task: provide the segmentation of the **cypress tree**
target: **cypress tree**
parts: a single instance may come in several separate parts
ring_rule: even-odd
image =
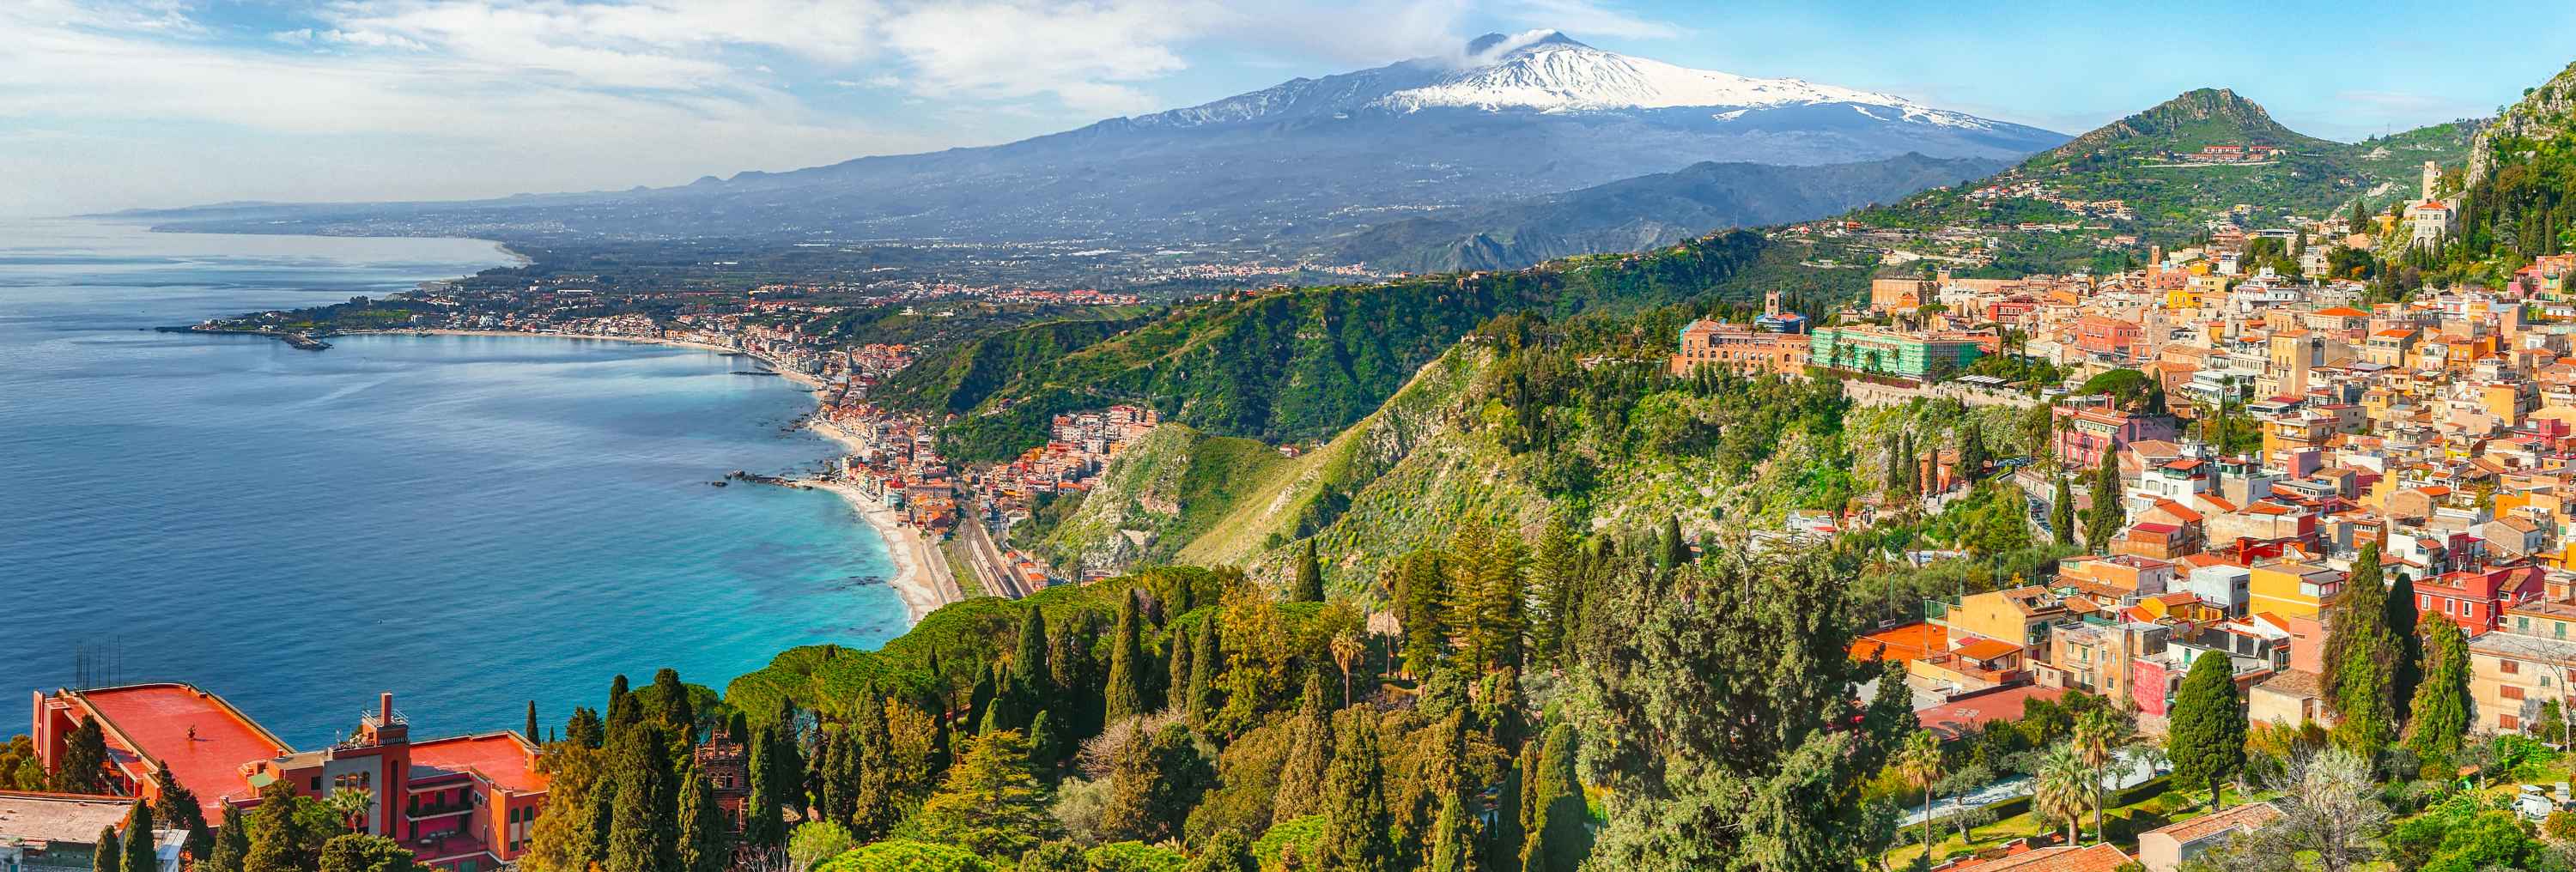
[[[703,774],[693,763],[686,772],[678,804],[679,812],[675,869],[679,872],[724,872],[728,864],[729,850],[726,844],[729,829]]]
[[[1897,479],[1899,495],[1909,498],[1919,495],[1918,468],[1919,458],[1910,431],[1904,431],[1899,434],[1898,468]]]
[[[1890,502],[1900,499],[1904,492],[1903,463],[1900,457],[1900,446],[1898,438],[1889,438],[1883,446],[1883,493]]]
[[[1330,711],[1325,700],[1325,691],[1320,673],[1309,671],[1299,710],[1291,722],[1288,754],[1281,766],[1272,815],[1274,825],[1319,811],[1333,750],[1333,734]]]
[[[1575,765],[1575,735],[1570,726],[1560,722],[1548,730],[1533,774],[1536,788],[1530,792],[1534,805],[1521,857],[1522,872],[1575,872],[1590,854],[1592,843],[1588,814]]]
[[[2390,634],[2399,642],[2398,657],[2391,675],[2391,701],[2396,711],[2410,711],[2413,697],[2425,671],[2425,637],[2420,630],[2415,588],[2410,573],[2400,571],[2383,599],[2384,623]]]
[[[2424,760],[2446,760],[2458,751],[2469,728],[2469,694],[2470,666],[2465,633],[2455,622],[2445,619],[2427,624],[2426,636],[2428,656],[2425,680],[2412,699],[2412,716],[2407,728],[2406,746]]]
[[[1483,842],[1483,869],[1487,872],[1520,872],[1519,852],[1525,841],[1521,803],[1524,779],[1519,762],[1530,757],[1526,752],[1522,758],[1509,761],[1502,768],[1503,782],[1498,786],[1493,806],[1492,825],[1487,829]],[[1535,744],[1527,742],[1525,749]]]
[[[1333,762],[1327,790],[1323,840],[1320,849],[1322,868],[1352,872],[1393,872],[1397,867],[1396,851],[1390,835],[1393,819],[1385,793],[1383,764],[1378,747],[1375,720],[1368,708],[1348,709],[1339,743],[1340,749]]]
[[[2173,763],[2176,782],[2182,786],[2207,786],[2213,811],[2219,806],[2221,785],[2243,766],[2247,721],[2244,703],[2234,684],[2230,659],[2224,652],[2206,651],[2196,658],[2178,690],[2169,728],[2166,753]]]
[[[652,686],[651,712],[675,741],[690,745],[695,745],[696,719],[687,689],[674,669],[664,668],[656,671]]]
[[[224,819],[215,832],[206,865],[201,872],[242,872],[243,863],[249,847],[249,838],[244,814],[236,812],[225,814]]]
[[[1108,681],[1103,691],[1105,720],[1112,723],[1133,716],[1150,713],[1151,707],[1146,701],[1146,660],[1141,644],[1136,591],[1130,590],[1121,600],[1113,628]]]
[[[975,684],[970,689],[966,720],[970,730],[980,731],[984,722],[989,716],[997,698],[1001,695],[1000,668],[996,666],[990,668],[977,668]]]
[[[1165,709],[1187,713],[1190,709],[1189,698],[1192,667],[1192,645],[1188,632],[1175,627],[1169,638],[1170,647]]]
[[[748,792],[743,813],[741,836],[745,844],[756,849],[770,849],[784,845],[784,828],[781,813],[780,783],[775,759],[776,726],[764,726],[753,732],[747,741]]]
[[[615,767],[611,777],[616,786],[604,865],[606,872],[667,872],[672,868],[673,838],[669,832],[670,812],[670,764],[666,756],[669,743],[657,724],[647,722],[619,737]]]
[[[2125,511],[2117,457],[2106,448],[2091,489],[2092,508],[2086,524],[2086,548],[2096,554],[2106,553],[2110,542],[2125,526]]]
[[[614,712],[621,701],[626,700],[630,693],[630,683],[628,677],[622,674],[618,674],[613,678],[609,694],[607,711]]]
[[[1475,822],[1458,790],[1444,791],[1439,812],[1433,824],[1430,869],[1434,872],[1473,872],[1478,869],[1475,845]]]
[[[1986,458],[1978,427],[1972,417],[1963,422],[1960,433],[1956,471],[1958,480],[1963,482],[1972,480],[1983,469]]]
[[[1312,537],[1305,541],[1302,557],[1297,567],[1294,582],[1290,590],[1290,602],[1323,602],[1325,598],[1324,586],[1315,542]]]
[[[2403,642],[2395,638],[2385,623],[2387,612],[2378,547],[2366,544],[2326,614],[2328,635],[2323,653],[2328,669],[2323,681],[2327,699],[2339,718],[2334,733],[2339,745],[2372,761],[2398,736],[2393,676],[2404,651]]]
[[[102,829],[94,846],[93,859],[93,872],[121,872],[124,860],[122,842],[114,828],[110,826]]]
[[[155,816],[153,806],[139,799],[132,807],[123,846],[124,854],[123,868],[136,872],[157,872],[159,866],[154,836]]]
[[[1677,568],[1690,562],[1690,549],[1676,516],[1668,515],[1663,529],[1662,540],[1663,555],[1661,567],[1668,570]]]
[[[1048,656],[1049,637],[1042,609],[1032,606],[1024,613],[1008,680],[1002,684],[1000,696],[1009,702],[1002,716],[996,720],[1004,729],[1025,730],[1039,710],[1053,707],[1054,683]]]
[[[2056,477],[2052,508],[2050,514],[2050,526],[2054,542],[2061,546],[2071,546],[2075,540],[2075,513],[2068,477],[2061,473]]]
[[[1051,710],[1040,710],[1031,722],[1030,729],[1031,762],[1033,769],[1043,774],[1052,772],[1064,756],[1064,738]]]
[[[1202,725],[1221,707],[1222,700],[1218,688],[1218,681],[1222,674],[1224,663],[1219,651],[1217,634],[1212,626],[1196,634],[1196,649],[1192,656],[1192,668],[1188,690],[1188,717],[1193,726]]]
[[[532,743],[541,741],[538,724],[536,703],[532,699],[527,701],[522,735],[528,741]]]

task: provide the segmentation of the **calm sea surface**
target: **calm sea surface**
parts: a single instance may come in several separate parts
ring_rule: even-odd
[[[883,542],[830,493],[707,483],[734,469],[779,473],[810,469],[833,452],[829,442],[788,426],[812,404],[801,390],[747,359],[659,346],[543,338],[346,336],[318,354],[259,338],[160,334],[137,328],[389,292],[507,262],[489,242],[153,234],[112,224],[0,224],[0,737],[26,729],[30,690],[75,684],[86,661],[91,683],[184,680],[223,695],[301,749],[325,744],[389,689],[422,736],[517,727],[531,698],[552,727],[576,704],[598,706],[614,673],[643,682],[660,666],[716,688],[790,646],[827,641],[872,648],[905,629],[905,609],[883,580],[892,570]]]

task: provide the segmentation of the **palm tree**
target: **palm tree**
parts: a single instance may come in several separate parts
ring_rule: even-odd
[[[1932,853],[1933,786],[1942,777],[1943,761],[1938,736],[1929,730],[1918,730],[1908,738],[1897,754],[1894,763],[1899,776],[1906,781],[1920,786],[1924,793],[1923,843],[1926,859]]]
[[[2093,779],[2094,771],[2085,765],[2081,755],[2072,742],[2063,742],[2048,749],[2040,760],[2035,774],[2033,799],[2034,811],[2042,821],[2063,820],[2066,826],[2069,846],[2077,843],[2081,818],[2097,784]]]
[[[323,807],[334,813],[352,832],[361,832],[365,829],[367,815],[374,804],[374,798],[371,790],[363,788],[339,788],[328,792],[321,800]]]
[[[2124,719],[2106,707],[2092,710],[2080,718],[2072,733],[2072,741],[2085,765],[2094,775],[2096,787],[2093,805],[2096,841],[2104,840],[2105,817],[2108,789],[2101,781],[2111,774],[2119,751],[2134,739],[2134,728]]]
[[[1330,652],[1341,672],[1344,680],[1344,705],[1351,703],[1352,669],[1366,649],[1364,644],[1355,631],[1346,630],[1330,640]]]

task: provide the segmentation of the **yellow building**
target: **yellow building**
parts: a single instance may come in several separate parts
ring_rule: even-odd
[[[2076,620],[2058,597],[2039,585],[1967,595],[1938,622],[1945,627],[1953,640],[1973,636],[2002,641],[2039,651],[2047,644],[2051,626]]]
[[[2339,592],[2345,575],[2329,567],[2290,559],[2260,562],[2250,568],[2248,584],[2250,598],[2249,613],[2269,612],[2286,618],[2313,617],[2321,612],[2325,601]]]

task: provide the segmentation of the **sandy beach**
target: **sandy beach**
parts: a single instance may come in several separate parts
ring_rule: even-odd
[[[883,540],[897,571],[889,583],[906,605],[909,622],[915,623],[940,606],[965,599],[945,559],[920,531],[903,523],[896,514],[846,482],[806,478],[794,484],[832,491],[842,497]],[[380,331],[349,331],[353,334],[368,333],[547,338],[608,341],[671,346],[759,357],[735,348],[681,340],[647,337],[443,329]],[[809,418],[806,427],[854,452],[862,447],[856,440],[819,418]],[[817,378],[763,362],[770,370],[814,391],[825,387]]]
[[[905,602],[914,623],[940,606],[964,600],[965,596],[944,557],[920,530],[904,523],[895,512],[863,493],[855,484],[836,480],[806,480],[800,483],[832,491],[842,497],[884,539],[898,571],[891,584]],[[808,421],[808,428],[854,452],[862,448],[858,441],[817,417]]]

